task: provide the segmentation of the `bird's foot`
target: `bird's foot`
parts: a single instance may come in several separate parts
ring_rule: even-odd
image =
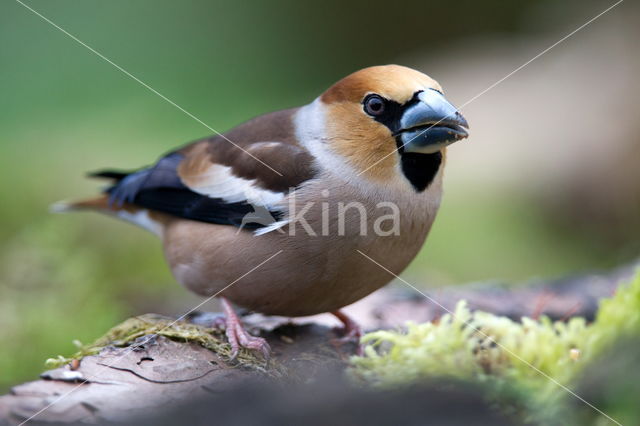
[[[226,298],[220,297],[225,315],[224,322],[225,332],[232,349],[231,360],[236,358],[241,347],[251,350],[259,351],[263,355],[266,360],[269,360],[270,354],[270,347],[268,343],[264,338],[252,336],[243,327],[239,318]]]
[[[339,344],[354,343],[357,345],[357,355],[363,355],[364,351],[359,339],[363,336],[362,328],[350,317],[341,311],[338,310],[331,313],[343,323],[343,326],[337,329],[342,335],[337,341]]]

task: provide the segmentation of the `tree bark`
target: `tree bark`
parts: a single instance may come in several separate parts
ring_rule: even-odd
[[[248,366],[232,361],[195,343],[175,340],[159,335],[144,336],[128,347],[107,346],[98,354],[84,357],[80,362],[45,372],[38,380],[15,386],[8,395],[0,396],[0,424],[19,424],[35,415],[32,421],[65,423],[110,421],[123,422],[200,397],[223,393],[248,381],[276,381],[286,383],[309,382],[342,372],[356,349],[355,343],[340,344],[336,341],[340,334],[331,327],[338,324],[327,315],[293,319],[250,314],[243,318],[250,328],[267,339],[272,347],[273,360],[268,364]],[[618,284],[634,272],[636,266],[628,266],[604,275],[589,275],[569,278],[549,283],[539,283],[516,287],[505,287],[493,284],[478,284],[432,290],[426,297],[406,288],[397,286],[381,290],[346,309],[367,330],[398,327],[408,320],[419,322],[430,321],[453,309],[459,300],[465,299],[471,308],[495,313],[517,319],[523,316],[535,317],[543,314],[557,320],[577,315],[593,319],[600,299],[612,295]],[[192,315],[189,320],[196,324],[210,322],[210,313]]]

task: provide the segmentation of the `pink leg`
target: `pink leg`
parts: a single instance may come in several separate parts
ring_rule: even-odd
[[[227,299],[221,296],[220,298],[225,315],[225,332],[232,349],[231,359],[235,359],[241,346],[242,347],[252,350],[259,350],[268,361],[270,353],[270,348],[266,340],[262,338],[250,335],[243,327],[240,320]]]
[[[360,339],[363,333],[361,327],[350,317],[338,309],[337,311],[331,312],[331,314],[338,318],[344,325],[341,331],[343,335],[339,340],[342,344],[350,341],[354,341],[358,345],[357,352],[358,356],[363,354],[363,348],[360,343]]]

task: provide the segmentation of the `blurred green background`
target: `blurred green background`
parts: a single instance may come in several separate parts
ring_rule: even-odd
[[[163,261],[159,242],[141,230],[94,214],[50,215],[47,207],[57,200],[82,197],[95,193],[99,184],[85,179],[83,173],[104,167],[135,168],[153,162],[161,153],[211,132],[13,0],[0,4],[0,343],[0,390],[38,374],[46,357],[73,352],[72,338],[87,342],[128,316],[148,312],[178,314],[200,301],[176,285]],[[640,176],[638,170],[637,78],[638,54],[633,42],[638,7],[623,4],[463,109],[471,125],[471,139],[450,149],[445,199],[427,245],[406,273],[415,283],[433,286],[492,279],[514,282],[605,268],[634,259],[638,252]],[[370,64],[399,63],[420,69],[438,80],[459,106],[607,7],[611,2],[500,1],[318,2],[109,1],[33,0],[26,3],[220,132],[263,112],[305,104],[342,76]],[[554,110],[564,101],[573,118],[549,125],[569,112]]]

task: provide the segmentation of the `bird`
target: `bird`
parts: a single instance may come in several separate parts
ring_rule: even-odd
[[[163,244],[164,254],[175,279],[188,290],[204,297],[218,297],[224,310],[223,327],[235,358],[241,348],[260,352],[268,358],[271,350],[265,339],[248,333],[232,305],[267,315],[298,317],[330,312],[341,321],[343,338],[357,339],[363,334],[356,321],[340,310],[389,283],[409,265],[425,242],[440,205],[447,146],[468,136],[468,123],[456,107],[447,100],[439,83],[420,71],[400,65],[382,65],[361,69],[339,80],[307,105],[263,114],[223,133],[196,140],[161,156],[154,164],[134,171],[102,170],[89,175],[111,181],[97,197],[58,204],[55,211],[91,210],[107,214],[139,226],[157,235]]]

